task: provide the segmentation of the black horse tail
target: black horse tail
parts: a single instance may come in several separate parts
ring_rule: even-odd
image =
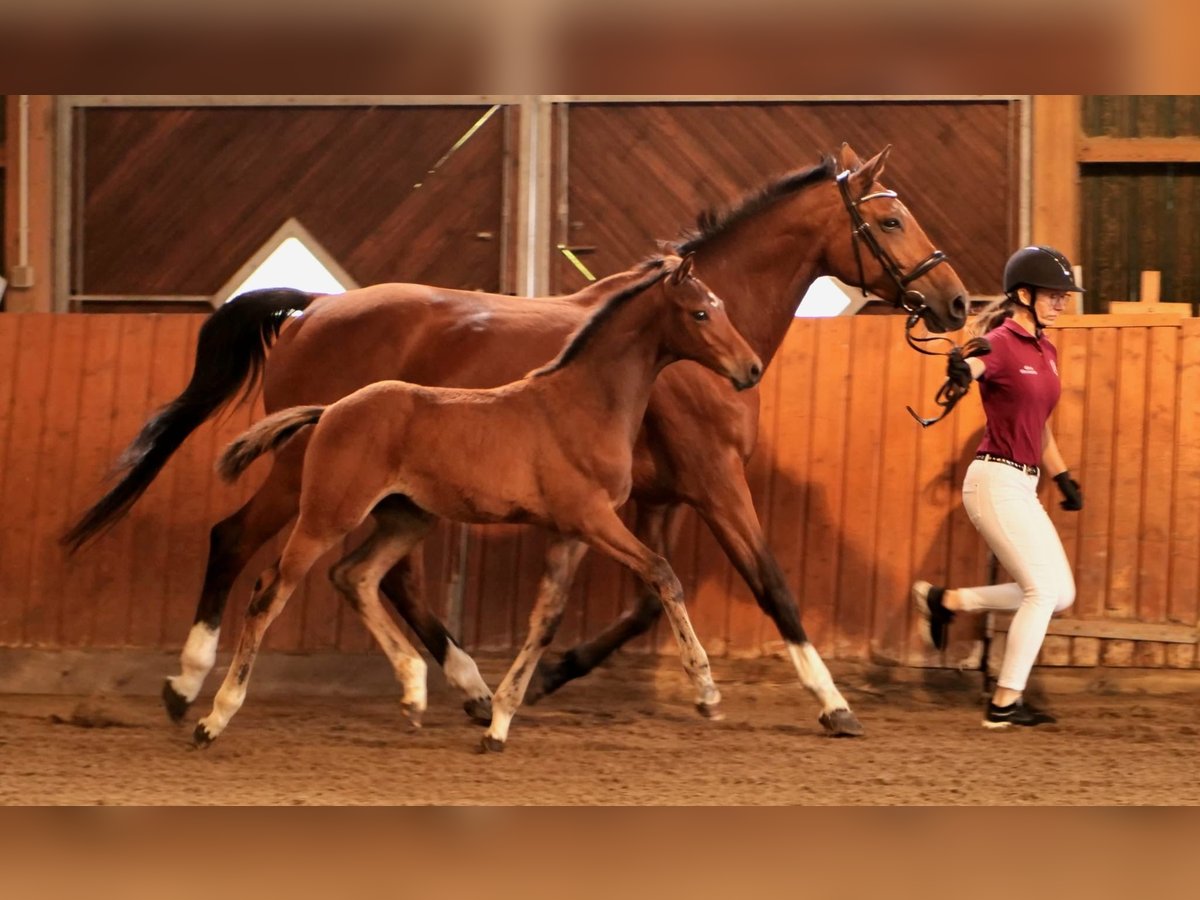
[[[274,451],[288,440],[299,430],[317,422],[325,411],[326,406],[297,406],[280,411],[264,418],[233,440],[222,453],[217,462],[216,470],[225,481],[232,482],[242,474],[254,461],[265,453]]]
[[[205,322],[198,335],[195,365],[190,381],[181,394],[150,417],[116,463],[111,477],[121,474],[120,480],[59,539],[72,553],[91,538],[115,523],[140,497],[185,439],[201,424],[229,403],[244,385],[239,402],[245,401],[260,383],[268,350],[289,314],[305,310],[317,295],[288,288],[273,288],[243,293],[220,307]]]

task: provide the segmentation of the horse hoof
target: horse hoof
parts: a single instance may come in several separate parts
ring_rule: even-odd
[[[712,721],[719,721],[724,720],[725,716],[718,703],[707,703],[697,702],[695,706],[700,715]]]
[[[419,708],[414,704],[402,704],[402,709],[410,724],[415,729],[419,729],[422,725],[423,710]]]
[[[505,742],[489,735],[485,735],[481,740],[479,752],[484,754],[489,753],[497,753],[502,752],[505,748]]]
[[[485,726],[490,725],[492,715],[491,698],[485,697],[480,698],[470,698],[463,702],[463,709],[470,718],[473,723]]]
[[[850,709],[844,708],[834,710],[828,713],[822,713],[818,721],[832,737],[856,737],[864,734],[864,728]]]
[[[190,706],[190,702],[173,688],[169,678],[164,683],[162,691],[162,700],[167,713],[171,720],[178,724],[183,720]]]
[[[203,723],[198,723],[193,733],[193,746],[198,749],[205,749],[209,747],[215,739],[215,736],[210,734]]]

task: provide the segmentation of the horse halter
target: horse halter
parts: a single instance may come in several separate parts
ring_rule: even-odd
[[[859,244],[860,240],[865,244],[875,259],[896,285],[900,293],[898,305],[919,318],[928,308],[923,293],[909,289],[909,285],[946,260],[946,253],[936,250],[906,273],[894,258],[880,242],[858,209],[859,205],[870,200],[880,198],[895,199],[899,196],[894,191],[884,190],[866,194],[856,200],[851,197],[849,189],[850,170],[846,170],[835,176],[840,193],[851,222],[852,240],[859,277],[859,285],[863,295],[867,296],[865,273]]]
[[[909,285],[948,259],[943,251],[936,250],[906,273],[878,239],[858,209],[859,205],[869,200],[881,198],[895,199],[899,196],[892,190],[882,190],[866,194],[856,200],[852,198],[849,189],[850,170],[846,170],[835,176],[840,193],[851,222],[852,240],[859,277],[859,284],[864,296],[868,295],[859,240],[863,242],[900,292],[899,303],[908,313],[905,330],[906,340],[912,348],[925,355],[956,356],[963,359],[985,355],[990,352],[990,346],[986,339],[976,338],[959,347],[948,338],[937,336],[916,338],[910,333],[929,308],[922,293],[910,289]],[[929,419],[919,416],[911,406],[905,406],[909,413],[924,427],[934,424],[946,416],[969,390],[947,379],[936,395],[935,402],[942,410],[938,416]],[[926,350],[919,344],[942,340],[951,344],[951,349],[944,352]]]

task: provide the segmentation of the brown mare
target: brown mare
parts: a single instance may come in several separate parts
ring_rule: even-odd
[[[177,399],[150,418],[121,459],[123,478],[82,517],[65,539],[76,547],[127,512],[190,432],[243,390],[252,391],[261,375],[267,412],[301,404],[328,404],[373,381],[393,379],[440,386],[485,387],[507,383],[551,359],[607,288],[604,281],[567,297],[535,300],[402,284],[379,285],[326,298],[283,289],[238,297],[215,312],[201,331],[192,381]],[[965,289],[954,270],[940,260],[911,212],[879,183],[887,150],[864,163],[844,144],[838,158],[775,180],[721,215],[703,215],[697,232],[672,249],[693,254],[707,284],[727,301],[730,319],[766,364],[775,355],[809,286],[821,275],[832,275],[918,312],[932,331],[954,330],[965,322]],[[632,496],[638,501],[634,531],[645,544],[665,556],[680,505],[689,504],[703,518],[784,639],[802,682],[818,698],[822,724],[834,734],[858,734],[862,730],[804,632],[795,600],[766,541],[753,506],[744,468],[757,438],[758,390],[734,393],[703,368],[684,363],[670,368],[655,383],[634,455]],[[207,571],[193,627],[181,655],[182,671],[164,684],[164,701],[173,719],[181,720],[214,664],[220,624],[230,587],[256,551],[296,515],[304,435],[282,447],[265,482],[245,506],[212,528]],[[473,662],[419,600],[419,554],[415,554],[383,578],[384,591],[455,685],[467,693],[467,711],[486,717],[489,692]],[[650,628],[662,609],[655,593],[642,590],[633,608],[599,635],[540,668],[530,694],[547,693],[591,670],[619,646]],[[280,331],[287,315],[301,314]]]
[[[733,327],[721,301],[691,273],[692,257],[657,258],[609,282],[617,290],[576,333],[553,363],[510,385],[475,390],[425,387],[393,380],[371,384],[328,406],[295,407],[270,415],[236,439],[222,455],[218,470],[231,481],[261,455],[282,445],[297,431],[315,423],[305,453],[298,519],[278,562],[258,580],[232,663],[210,713],[195,727],[195,742],[204,747],[220,734],[243,701],[253,663],[264,633],[313,564],[375,511],[376,528],[360,548],[335,565],[331,577],[390,658],[403,688],[403,705],[416,725],[426,705],[425,663],[382,607],[377,588],[383,575],[420,543],[439,517],[470,523],[528,522],[552,529],[547,569],[522,650],[495,695],[484,750],[502,750],[510,722],[536,666],[561,617],[567,593],[559,585],[570,580],[587,544],[629,567],[660,600],[669,617],[701,710],[713,714],[719,701],[706,656],[689,623],[681,585],[666,560],[644,546],[626,529],[617,512],[631,494],[633,450],[655,377],[667,365],[681,359],[701,363],[743,390],[756,385],[763,370],[759,359]]]

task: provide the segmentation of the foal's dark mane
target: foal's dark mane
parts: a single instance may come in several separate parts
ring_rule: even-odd
[[[673,245],[672,251],[682,256],[699,249],[707,243],[725,233],[743,221],[754,216],[773,203],[782,198],[819,182],[832,179],[836,172],[837,163],[833,156],[825,156],[819,164],[786,175],[758,190],[747,195],[740,201],[722,212],[711,209],[703,211],[698,217],[696,230],[686,232],[681,240]]]
[[[667,261],[663,256],[648,258],[634,269],[652,273],[648,276],[624,288],[609,299],[575,332],[573,337],[556,359],[539,369],[531,373],[529,377],[536,377],[550,374],[566,366],[577,356],[584,346],[601,326],[621,307],[634,297],[640,294],[670,274],[675,270],[667,266]]]

